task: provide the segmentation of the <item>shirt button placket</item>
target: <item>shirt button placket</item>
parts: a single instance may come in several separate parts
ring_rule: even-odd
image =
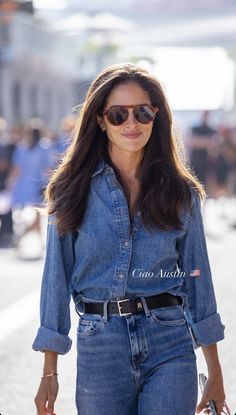
[[[117,267],[117,271],[114,283],[113,294],[117,300],[118,299],[123,297],[126,284],[125,282],[129,260],[130,260],[129,255],[130,243],[129,239],[124,239],[130,237],[129,232],[126,230],[130,228],[129,217],[127,210],[127,201],[124,205],[124,200],[125,198],[124,193],[119,185],[118,185],[116,180],[114,180],[113,185],[118,191],[115,195],[117,198],[117,202],[119,206],[116,211],[117,218],[117,222],[119,226],[120,239],[122,243],[122,262],[119,263]]]

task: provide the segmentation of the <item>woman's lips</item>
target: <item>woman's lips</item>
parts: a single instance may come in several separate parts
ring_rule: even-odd
[[[126,138],[131,139],[135,139],[139,137],[142,133],[123,133],[122,136],[124,136]]]

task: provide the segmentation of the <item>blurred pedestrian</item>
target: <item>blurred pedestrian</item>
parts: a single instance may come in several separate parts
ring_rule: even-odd
[[[71,141],[72,133],[75,126],[75,120],[73,116],[67,116],[62,119],[60,123],[59,133],[55,132],[53,133],[48,132],[46,136],[50,138],[50,146],[48,150],[50,159],[50,167],[52,171],[57,167],[66,151]]]
[[[68,147],[71,141],[73,131],[74,131],[76,121],[74,116],[70,115],[67,116],[61,119],[58,140],[58,152],[61,156],[64,154]]]
[[[27,206],[35,207],[34,208],[41,206],[42,200],[42,189],[46,184],[49,173],[49,162],[47,149],[41,146],[40,143],[42,124],[41,120],[37,119],[30,119],[26,126],[25,135],[17,145],[13,153],[12,166],[7,182],[12,194],[12,204],[13,208],[18,208],[22,209]],[[26,227],[19,237],[22,237],[29,232],[34,231],[40,236],[41,231],[40,226],[40,213],[35,208],[34,212],[34,219],[30,225]]]
[[[213,128],[209,125],[209,111],[203,111],[201,121],[198,125],[192,127],[191,132],[191,138],[189,143],[190,147],[190,154],[191,164],[195,173],[202,184],[208,188],[208,176],[210,171],[209,158],[209,153],[213,147],[217,145],[215,139],[217,135],[217,130]]]
[[[200,199],[205,195],[202,187],[180,160],[172,128],[172,116],[162,89],[157,79],[140,67],[130,64],[120,64],[107,67],[92,83],[79,117],[74,139],[61,164],[54,173],[46,190],[47,210],[49,214],[46,256],[41,291],[41,325],[32,347],[45,353],[42,379],[35,399],[38,415],[44,415],[46,406],[49,413],[53,412],[58,390],[57,356],[68,352],[72,343],[68,336],[70,328],[70,299],[72,294],[80,318],[77,331],[77,367],[76,402],[78,415],[146,415],[195,414],[197,402],[197,373],[195,347],[201,346],[208,366],[208,381],[198,411],[206,409],[208,400],[213,399],[220,414],[225,398],[222,375],[216,343],[224,338],[224,328],[217,309],[202,220]]]
[[[220,145],[218,150],[218,154],[216,166],[216,179],[217,187],[215,196],[218,197],[224,196],[227,197],[231,195],[230,184],[230,176],[233,172],[236,166],[236,144],[234,141],[234,136],[233,129],[229,127],[221,125],[220,132],[222,137],[222,141]]]
[[[14,143],[11,141],[9,132],[7,129],[7,125],[6,121],[2,118],[0,118],[0,248],[12,247],[13,227],[12,212],[9,192],[8,192],[6,187],[7,178],[9,174],[11,168],[11,164],[12,156],[14,149]]]

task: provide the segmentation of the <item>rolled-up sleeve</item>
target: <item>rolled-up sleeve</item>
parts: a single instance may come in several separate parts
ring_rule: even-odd
[[[220,315],[217,311],[217,306],[210,267],[204,229],[201,208],[201,200],[197,192],[192,191],[193,199],[191,214],[188,216],[185,235],[178,241],[179,261],[179,267],[185,274],[183,285],[185,304],[184,304],[186,319],[189,325],[193,338],[195,347],[204,346],[218,342],[224,338],[224,326],[221,321]]]
[[[52,216],[49,215],[47,231],[46,254],[42,279],[40,305],[40,326],[32,347],[37,351],[51,350],[61,354],[65,354],[70,350],[72,342],[68,335],[71,327],[70,312],[71,286],[71,276],[73,272],[74,262],[73,233],[68,233],[62,236],[58,235],[57,227]]]

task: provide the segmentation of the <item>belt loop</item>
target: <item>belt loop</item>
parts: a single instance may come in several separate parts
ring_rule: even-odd
[[[147,305],[145,297],[140,297],[142,302],[145,313],[147,317],[150,317],[150,312]]]
[[[108,304],[109,300],[105,300],[103,304],[103,319],[104,323],[107,323],[108,319]]]

